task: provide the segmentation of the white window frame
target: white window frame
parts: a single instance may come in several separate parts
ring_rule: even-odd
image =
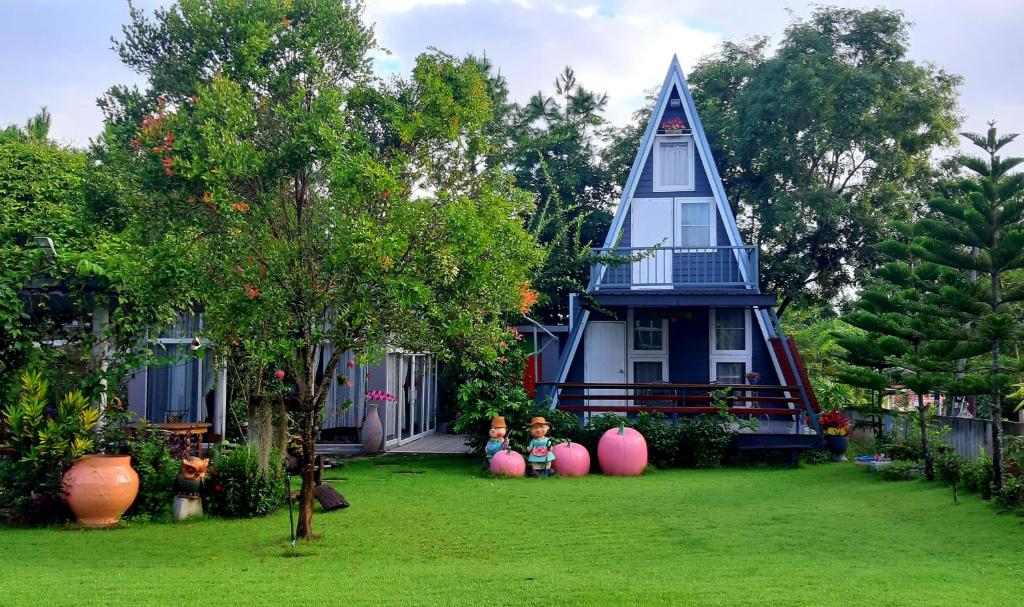
[[[631,307],[627,314],[627,383],[634,383],[634,362],[660,362],[662,366],[662,381],[669,381],[669,333],[668,318],[661,318],[662,328],[662,350],[636,350],[634,343],[634,326],[635,316],[634,311]]]
[[[714,198],[701,198],[675,198],[675,202],[677,207],[677,211],[674,215],[674,246],[680,248],[689,247],[683,240],[683,232],[681,223],[683,215],[682,206],[689,204],[706,204],[709,208],[709,247],[717,247],[717,224],[718,220],[717,211],[717,206]],[[675,252],[681,254],[694,253],[708,253],[714,250],[709,249],[690,247],[690,251],[677,251]]]
[[[653,148],[652,185],[653,192],[670,192],[695,191],[695,172],[694,168],[695,162],[694,141],[692,135],[656,135]],[[683,184],[663,184],[659,183],[661,173],[659,169],[661,164],[662,145],[666,143],[687,143],[688,153],[683,171],[687,182]]]
[[[717,308],[711,308],[709,314],[709,375],[710,381],[717,381],[717,362],[738,362],[745,363],[745,373],[752,372],[752,326],[750,309],[740,307],[744,312],[744,327],[745,337],[743,350],[721,350],[717,349],[715,330]]]

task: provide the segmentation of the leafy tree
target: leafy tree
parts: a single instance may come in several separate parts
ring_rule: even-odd
[[[932,177],[930,155],[937,145],[951,143],[956,123],[956,91],[961,78],[908,58],[908,24],[900,12],[884,9],[862,10],[825,7],[816,9],[808,19],[792,21],[773,53],[766,37],[743,43],[725,43],[719,52],[699,62],[688,79],[718,167],[746,240],[761,246],[763,287],[780,295],[780,316],[794,300],[805,299],[809,303],[832,303],[862,278],[863,271],[876,265],[877,253],[870,247],[892,235],[891,221],[909,219],[915,202]],[[643,129],[634,125],[620,136],[638,141]],[[621,173],[624,155],[620,154],[616,171]]]
[[[996,491],[1002,487],[1002,421],[1004,396],[1010,392],[1011,375],[1006,361],[1007,351],[1022,334],[1022,321],[1019,304],[1024,298],[1024,286],[1018,271],[1024,267],[1024,173],[1012,172],[1024,159],[1015,157],[1001,158],[997,152],[1016,139],[1017,134],[999,135],[993,122],[986,134],[962,134],[985,152],[985,157],[962,156],[956,159],[965,174],[950,197],[930,200],[930,214],[916,224],[917,243],[924,259],[953,272],[948,282],[939,288],[937,303],[943,315],[955,319],[970,330],[958,346],[957,357],[966,359],[987,352],[990,360],[980,375],[974,367],[974,378],[983,380],[991,399],[990,412],[993,446],[993,475]],[[968,386],[958,392],[964,394],[976,393]],[[961,384],[971,384],[972,373]]]
[[[0,131],[0,144],[15,142],[48,142],[52,116],[44,105],[38,113],[29,118],[24,127],[12,124]]]
[[[226,0],[183,0],[148,17],[135,8],[116,49],[124,62],[148,78],[148,90],[112,89],[107,109],[112,137],[134,152],[133,168],[147,196],[141,218],[148,220],[148,234],[172,233],[189,242],[188,254],[211,338],[222,355],[260,341],[260,356],[272,356],[297,387],[295,419],[302,441],[299,536],[313,537],[314,447],[330,382],[345,351],[370,359],[386,345],[420,349],[463,345],[484,361],[497,359],[506,340],[501,317],[522,305],[521,289],[540,254],[521,224],[532,202],[501,173],[475,167],[473,150],[491,117],[485,81],[476,64],[433,52],[419,57],[411,80],[376,86],[369,77],[369,54],[375,47],[372,31],[361,22],[361,3],[332,0],[264,0],[242,3]],[[323,344],[332,344],[332,355],[323,357]]]

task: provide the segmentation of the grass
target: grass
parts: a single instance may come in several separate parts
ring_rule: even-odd
[[[552,605],[603,604],[839,605],[962,604],[1019,605],[1024,588],[1024,519],[998,514],[972,494],[953,505],[949,489],[922,482],[886,483],[849,464],[782,469],[661,470],[639,478],[528,479],[510,480],[485,478],[475,461],[439,457],[410,459],[387,458],[350,462],[332,473],[337,487],[353,505],[347,510],[315,516],[315,527],[322,537],[291,552],[287,542],[288,510],[258,521],[205,520],[186,524],[131,524],[113,531],[0,529],[0,605],[164,605],[181,600],[221,605],[365,604],[373,605],[426,604]]]

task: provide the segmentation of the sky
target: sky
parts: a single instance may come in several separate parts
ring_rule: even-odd
[[[807,2],[759,0],[367,0],[366,20],[375,24],[378,41],[388,52],[379,53],[374,64],[379,75],[408,74],[417,54],[432,46],[454,54],[486,54],[508,80],[513,98],[521,102],[540,89],[551,92],[554,77],[569,64],[585,86],[610,95],[606,117],[614,124],[625,124],[632,112],[643,104],[644,91],[660,84],[674,52],[686,71],[725,40],[740,41],[755,35],[768,35],[776,41],[792,18],[809,15],[813,6]],[[68,145],[85,146],[101,129],[101,115],[94,101],[111,85],[142,83],[138,76],[122,65],[111,49],[111,36],[119,36],[129,10],[125,0],[0,0],[0,92],[0,124],[21,123],[45,104],[53,115],[52,137]],[[836,0],[832,4],[861,8],[881,5],[903,11],[911,23],[910,54],[915,60],[928,62],[964,77],[960,100],[965,130],[984,131],[988,120],[997,118],[1003,131],[1024,131],[1024,82],[1016,67],[1024,58],[1024,2],[1017,0],[904,0],[879,3]],[[162,3],[158,0],[136,0],[144,9]],[[1015,145],[1017,154],[1024,153],[1024,142]]]

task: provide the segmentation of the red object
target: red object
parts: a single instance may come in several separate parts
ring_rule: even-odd
[[[599,441],[598,450],[598,461],[603,474],[611,476],[637,476],[642,474],[647,465],[648,459],[648,451],[645,438],[637,430],[620,425],[620,428],[613,428],[606,431]]]
[[[524,477],[526,469],[526,463],[522,455],[517,452],[506,449],[497,452],[491,459],[489,466],[490,472],[495,475],[513,477]]]
[[[821,411],[816,397],[811,386],[809,378],[801,356],[792,337],[786,336],[787,342],[797,368],[797,372],[807,394],[813,410],[817,413]],[[789,385],[797,385],[796,376],[790,366],[781,341],[779,338],[773,338],[771,341],[775,354],[783,373],[783,381]]]
[[[553,449],[556,458],[552,464],[554,470],[559,476],[572,477],[578,477],[587,475],[590,471],[591,459],[589,453],[585,447],[577,443],[568,442],[556,445]]]
[[[841,412],[837,411],[833,411],[822,414],[819,418],[819,424],[823,431],[828,428],[842,429],[844,433],[838,436],[845,436],[849,434],[851,424],[848,418]]]
[[[279,369],[279,370],[275,371],[275,377],[280,380],[284,379],[286,375],[284,371]]]
[[[529,355],[525,358],[523,376],[523,386],[528,396],[533,399],[536,395],[536,383],[538,380],[535,373],[534,362],[534,356],[536,356],[536,366],[538,371],[542,365],[542,354]]]

